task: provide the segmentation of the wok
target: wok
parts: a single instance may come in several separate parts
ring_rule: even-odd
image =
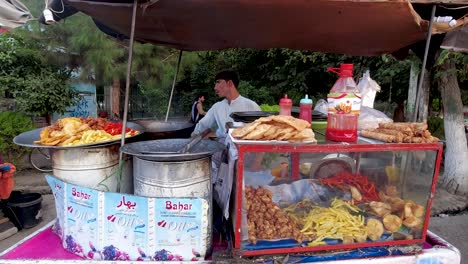
[[[132,120],[132,122],[136,123],[142,126],[145,130],[145,132],[142,136],[141,140],[152,140],[174,138],[189,138],[194,129],[195,126],[196,125],[188,121],[160,121],[148,119],[142,119],[138,120]]]

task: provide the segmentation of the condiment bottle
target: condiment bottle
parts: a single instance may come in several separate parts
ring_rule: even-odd
[[[329,140],[347,142],[353,142],[357,141],[357,131],[359,112],[360,114],[361,96],[353,77],[353,64],[341,64],[340,68],[328,68],[328,70],[339,74],[339,79],[336,81],[327,97],[328,101],[328,115],[326,133],[326,138]]]
[[[292,100],[286,96],[288,95],[286,93],[285,95],[281,100],[280,98],[279,105],[280,109],[279,114],[282,115],[286,115],[291,116]]]
[[[305,95],[305,98],[302,98],[300,101],[300,111],[299,118],[309,122],[309,124],[312,120],[312,104],[313,104],[312,100],[308,98],[308,95]]]

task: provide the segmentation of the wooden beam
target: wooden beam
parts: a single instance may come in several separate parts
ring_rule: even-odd
[[[413,4],[439,4],[456,5],[468,5],[468,1],[466,0],[411,0],[409,1]]]

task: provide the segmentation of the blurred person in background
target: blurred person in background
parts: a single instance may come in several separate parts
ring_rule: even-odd
[[[205,100],[204,96],[202,95],[200,96],[198,96],[192,105],[191,114],[191,120],[193,124],[197,124],[203,117],[206,113],[203,108],[203,103]]]

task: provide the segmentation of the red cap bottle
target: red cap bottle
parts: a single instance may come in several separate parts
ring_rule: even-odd
[[[281,99],[280,100],[279,104],[280,110],[279,114],[282,115],[287,115],[291,116],[292,100],[286,96],[288,95],[286,93],[285,96]]]

